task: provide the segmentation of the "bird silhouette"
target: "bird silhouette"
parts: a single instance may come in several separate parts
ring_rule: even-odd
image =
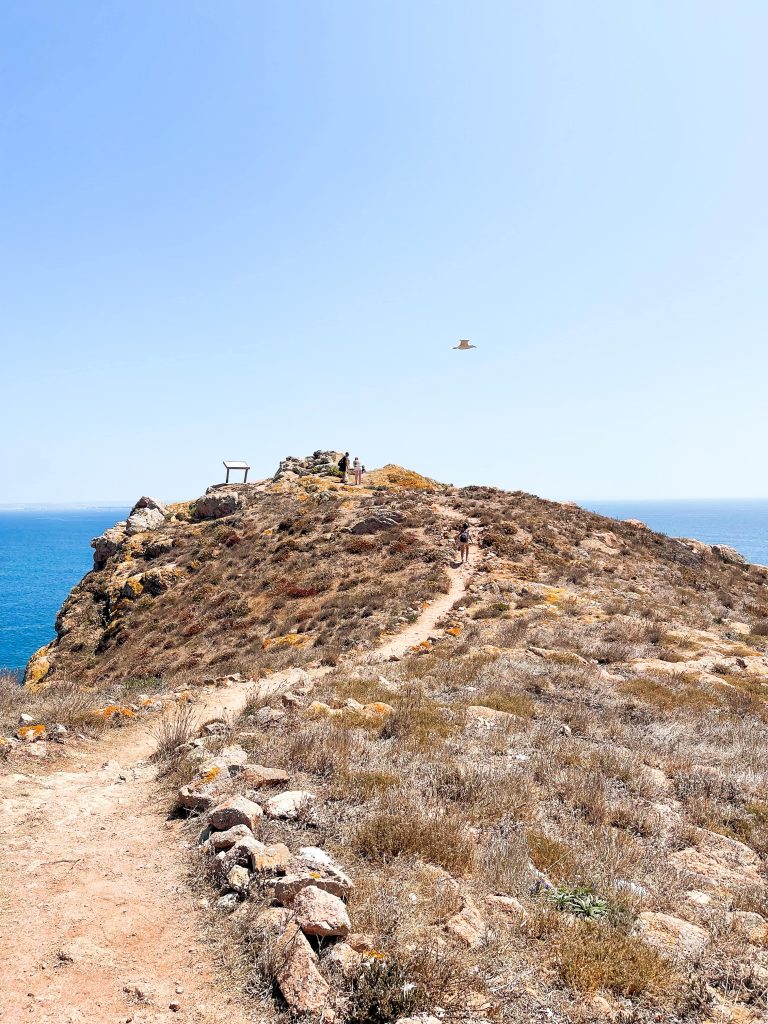
[[[466,339],[462,339],[458,346],[453,346],[453,350],[466,351],[478,347],[472,344]]]

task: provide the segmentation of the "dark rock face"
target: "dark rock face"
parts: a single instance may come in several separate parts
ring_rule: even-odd
[[[373,514],[358,522],[351,527],[350,532],[356,535],[368,535],[393,528],[399,525],[405,518],[401,513],[391,510],[387,510]]]
[[[94,549],[94,570],[99,570],[103,568],[108,560],[117,553],[127,536],[126,527],[126,521],[121,521],[91,541],[91,545]]]

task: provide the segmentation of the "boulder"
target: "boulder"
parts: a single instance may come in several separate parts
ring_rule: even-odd
[[[663,951],[672,953],[681,951],[690,954],[699,953],[709,941],[709,933],[702,927],[665,913],[645,911],[638,916],[638,928],[645,941]]]
[[[197,781],[181,787],[178,791],[177,800],[177,805],[190,811],[203,812],[212,807],[221,793],[222,784],[226,782],[227,778],[218,777],[212,781],[207,782]]]
[[[308,941],[296,923],[291,922],[278,940],[276,951],[277,962],[276,979],[280,991],[288,1006],[298,1014],[315,1013],[321,1010],[327,1002],[329,993],[329,985],[322,976],[317,966],[317,957]]]
[[[127,536],[126,529],[127,525],[126,521],[122,521],[108,529],[101,535],[91,540],[91,546],[94,550],[94,570],[99,570],[103,568],[107,561],[119,551]]]
[[[125,531],[127,536],[133,536],[133,535],[157,529],[165,524],[166,520],[164,515],[159,508],[135,508],[129,516],[126,523]]]
[[[768,944],[768,923],[765,918],[756,912],[742,911],[734,911],[726,914],[726,920],[729,927],[755,945],[764,946]]]
[[[315,795],[308,791],[296,790],[294,791],[286,791],[268,799],[263,806],[264,813],[269,817],[294,820],[315,801]]]
[[[293,908],[296,921],[305,934],[323,937],[344,937],[351,931],[351,923],[344,903],[336,896],[311,884],[301,890],[294,899]]]
[[[273,478],[275,482],[282,480],[293,481],[306,476],[339,476],[338,463],[342,456],[342,452],[317,450],[310,456],[304,457],[288,456],[280,462],[277,470]]]
[[[255,789],[271,785],[288,783],[289,779],[288,773],[281,769],[267,767],[257,764],[253,765],[249,765],[243,769],[240,777],[244,784],[250,788]]]
[[[156,537],[149,540],[144,546],[143,553],[145,559],[150,560],[169,553],[173,548],[175,544],[174,538],[168,537]]]
[[[214,829],[223,831],[231,829],[235,825],[241,824],[246,825],[252,832],[255,827],[257,820],[263,816],[262,807],[242,796],[237,796],[216,806],[209,815],[209,822]]]
[[[356,523],[350,528],[350,532],[355,535],[371,535],[383,531],[391,529],[402,523],[405,518],[403,514],[392,510],[388,510],[375,513],[364,518]]]
[[[488,906],[504,914],[522,921],[526,919],[528,915],[520,901],[514,897],[506,895],[490,895],[485,899]]]
[[[243,503],[241,495],[236,490],[223,488],[211,487],[195,502],[195,511],[198,519],[216,519],[231,515],[240,509]]]
[[[160,512],[164,516],[168,514],[168,509],[166,505],[148,496],[143,496],[134,504],[131,514],[137,513],[142,510],[155,510]]]

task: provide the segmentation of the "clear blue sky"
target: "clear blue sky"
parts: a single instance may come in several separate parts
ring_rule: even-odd
[[[559,498],[768,496],[765,465],[768,271],[767,4],[762,0],[645,0],[641,3],[589,0],[225,0],[5,0],[0,9],[0,322],[4,411],[0,458],[0,503],[192,497],[220,478],[222,458],[248,458],[257,476],[271,472],[281,456],[344,446],[370,466],[395,461],[455,483],[485,482]],[[463,336],[479,346],[466,356],[450,349]]]

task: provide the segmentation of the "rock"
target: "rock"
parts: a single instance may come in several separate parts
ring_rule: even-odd
[[[290,777],[288,773],[281,769],[271,768],[256,764],[245,767],[240,776],[241,781],[250,788],[255,789],[270,785],[287,783]]]
[[[122,521],[108,529],[101,535],[91,540],[91,546],[94,550],[94,570],[100,570],[105,566],[106,562],[118,552],[125,541],[127,536],[126,528],[128,522]]]
[[[280,462],[273,479],[276,483],[281,480],[292,481],[307,476],[335,477],[339,476],[338,463],[344,453],[339,452],[318,450],[311,455],[303,458],[288,456]]]
[[[216,519],[231,515],[237,511],[242,506],[242,497],[235,489],[218,488],[214,486],[207,489],[204,495],[195,501],[195,512],[198,519]]]
[[[126,523],[125,532],[127,536],[132,536],[136,534],[154,530],[164,525],[166,521],[165,516],[158,508],[150,508],[136,508],[129,516]]]
[[[403,514],[392,510],[387,510],[370,515],[354,524],[350,529],[350,533],[357,535],[370,535],[382,531],[391,529],[399,525],[405,518]]]
[[[230,889],[240,895],[245,895],[248,891],[250,884],[250,874],[246,867],[236,864],[231,867],[226,876],[226,882]]]
[[[168,509],[166,505],[148,496],[142,496],[135,504],[131,510],[131,514],[144,510],[156,510],[162,513],[164,516],[168,514]]]
[[[267,845],[262,851],[252,853],[251,866],[255,872],[266,874],[284,874],[291,859],[291,853],[287,846],[281,843]]]
[[[237,844],[240,840],[248,838],[254,838],[250,829],[245,824],[239,824],[225,831],[213,831],[202,846],[209,852],[214,853],[229,850]]]
[[[16,731],[16,738],[26,744],[29,744],[46,739],[47,734],[44,724],[36,724],[34,725],[23,725]]]
[[[738,551],[734,548],[727,545],[717,544],[711,548],[714,555],[727,564],[738,565],[749,565],[748,560]]]
[[[700,952],[709,941],[709,933],[702,927],[665,913],[645,911],[638,916],[638,927],[642,936],[646,942],[666,952],[677,952],[681,951],[691,954]]]
[[[373,935],[366,933],[358,933],[354,932],[347,935],[345,940],[347,944],[354,950],[361,953],[372,952],[376,951],[376,943]]]
[[[690,890],[685,893],[686,900],[698,906],[707,907],[712,903],[712,894],[707,893],[696,890]]]
[[[514,714],[483,706],[471,705],[467,707],[467,720],[481,723],[482,725],[503,724],[515,721],[518,718]]]
[[[347,896],[351,890],[352,885],[345,875],[341,878],[318,870],[293,872],[291,869],[293,865],[289,864],[285,876],[276,880],[274,887],[274,895],[276,900],[284,906],[291,906],[296,896],[305,888],[309,886],[314,886],[341,898]]]
[[[669,859],[673,866],[696,876],[713,887],[752,884],[764,886],[765,882],[760,871],[760,859],[750,847],[738,841],[703,830],[696,846],[686,848],[672,854]]]
[[[148,570],[141,575],[141,580],[144,591],[153,596],[157,596],[172,587],[182,577],[182,572],[174,563],[157,568]]]
[[[243,824],[253,831],[258,819],[263,816],[262,807],[242,796],[237,796],[216,806],[209,815],[209,821],[212,827],[222,831],[231,829],[234,825]]]
[[[295,922],[292,922],[278,939],[276,953],[278,965],[276,973],[276,981],[283,997],[290,1008],[300,1014],[317,1012],[323,1008],[328,1000],[329,986],[318,970],[317,957],[308,941]]]
[[[263,707],[258,710],[253,717],[255,723],[263,727],[276,724],[286,718],[287,714],[285,710],[267,707]]]
[[[734,911],[726,914],[726,921],[732,929],[740,934],[750,942],[757,945],[768,945],[768,923],[759,913],[743,911]]]
[[[22,713],[19,717],[18,722],[19,725],[30,725],[35,723],[35,718],[31,715],[26,713]]]
[[[345,906],[341,899],[327,891],[312,885],[304,888],[296,896],[293,903],[293,910],[297,923],[305,934],[327,937],[335,936],[340,937],[346,936],[351,931],[351,923]]]
[[[222,910],[231,911],[235,909],[239,904],[239,899],[236,893],[232,892],[233,893],[228,893],[219,898],[216,902],[216,907]]]
[[[219,764],[226,767],[229,771],[231,775],[239,775],[238,769],[244,766],[248,759],[248,752],[238,745],[232,745],[224,748],[213,760],[213,764]]]
[[[315,795],[308,791],[296,790],[294,791],[286,791],[268,799],[263,806],[264,813],[271,818],[279,818],[294,820],[314,803]]]
[[[305,697],[289,692],[283,694],[281,698],[281,702],[283,706],[290,710],[298,710],[306,705]]]
[[[44,680],[51,670],[52,664],[48,654],[51,645],[45,645],[34,653],[27,664],[24,677],[24,686],[31,690],[35,690]]]
[[[493,909],[499,911],[508,916],[516,918],[522,921],[526,919],[528,915],[525,909],[517,898],[505,895],[491,895],[486,898],[486,903]]]
[[[229,850],[217,853],[216,858],[220,875],[225,876],[231,866],[236,865],[253,867],[254,859],[259,858],[267,848],[263,843],[250,836],[245,836],[237,841]]]
[[[345,978],[353,977],[360,969],[363,958],[362,954],[354,949],[346,942],[340,942],[333,946],[323,960],[323,966],[339,973]]]
[[[174,538],[170,537],[157,537],[149,540],[144,546],[143,553],[145,559],[150,560],[169,553],[173,548],[175,544]]]
[[[475,948],[482,943],[487,931],[486,925],[479,912],[473,904],[468,902],[463,909],[448,920],[445,926],[447,931],[470,948]]]
[[[178,791],[177,800],[177,805],[192,811],[203,812],[212,807],[221,792],[223,783],[227,781],[226,777],[222,778],[218,776],[213,780],[208,782],[197,781],[181,787]]]

